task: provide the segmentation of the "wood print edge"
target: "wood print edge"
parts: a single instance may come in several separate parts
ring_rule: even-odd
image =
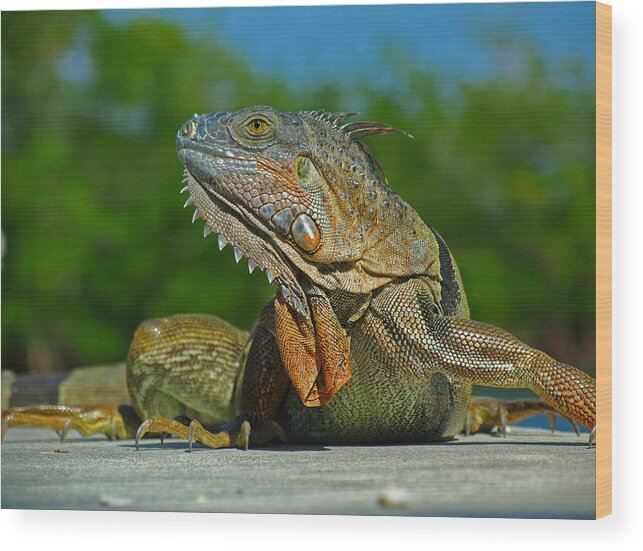
[[[611,170],[612,146],[612,6],[596,2],[596,9],[596,331],[597,424],[596,475],[596,519],[612,514],[612,352],[612,331],[611,324],[612,312],[611,273],[612,251],[611,229],[612,177]]]

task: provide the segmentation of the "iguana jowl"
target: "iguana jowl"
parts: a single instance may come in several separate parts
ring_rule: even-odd
[[[165,432],[216,447],[260,445],[278,436],[291,442],[348,443],[426,442],[451,438],[463,429],[473,384],[496,387],[527,387],[564,415],[593,430],[595,423],[595,380],[588,375],[526,345],[502,329],[471,319],[458,268],[444,240],[387,186],[376,159],[360,140],[365,136],[399,132],[385,123],[347,122],[352,113],[303,112],[286,114],[261,105],[234,113],[218,112],[194,117],[183,124],[176,137],[178,155],[184,166],[188,204],[196,207],[193,219],[204,218],[204,236],[216,231],[220,249],[230,243],[237,261],[248,256],[248,269],[262,268],[277,292],[263,310],[250,336],[213,317],[181,316],[144,322],[135,333],[128,360],[128,386],[139,417],[145,420],[137,433]],[[195,419],[188,426],[173,418],[187,414]],[[225,423],[207,431],[199,421]]]

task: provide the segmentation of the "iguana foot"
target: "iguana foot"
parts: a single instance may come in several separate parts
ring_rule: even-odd
[[[192,451],[192,446],[195,441],[200,442],[207,446],[212,448],[229,447],[234,447],[229,445],[220,445],[220,442],[227,437],[230,441],[234,442],[233,446],[247,450],[249,446],[251,427],[249,421],[243,421],[240,426],[237,433],[235,432],[236,439],[231,433],[226,432],[213,434],[203,427],[199,421],[193,420],[189,427],[188,442],[189,450]]]
[[[469,407],[465,421],[464,434],[469,435],[475,433],[492,433],[497,432],[503,436],[507,435],[508,429],[507,425],[515,423],[537,414],[545,414],[549,416],[551,432],[555,432],[556,422],[556,416],[560,414],[553,408],[541,400],[524,400],[506,401],[488,397],[474,397]],[[580,433],[577,424],[572,420],[566,417],[578,437]]]
[[[233,427],[230,431],[211,432],[205,429],[198,420],[192,420],[188,426],[178,420],[161,417],[153,417],[143,422],[138,429],[136,435],[136,448],[139,449],[140,440],[148,433],[152,432],[175,436],[188,441],[189,450],[192,451],[192,445],[194,441],[200,442],[211,448],[224,448],[239,447],[247,449],[250,431],[250,424],[245,420],[236,431]]]
[[[2,439],[4,439],[10,427],[19,426],[28,426],[54,429],[63,442],[70,430],[74,429],[84,436],[88,436],[96,434],[104,434],[111,439],[123,439],[132,437],[136,426],[140,420],[131,406],[94,406],[82,407],[58,405],[15,407],[2,411]]]
[[[168,434],[188,441],[188,447],[191,452],[194,442],[199,442],[210,448],[238,448],[248,450],[250,443],[251,425],[248,420],[237,419],[220,427],[210,429],[205,427],[197,420],[193,420],[187,425],[177,420],[160,417],[155,417],[144,421],[140,426],[136,434],[136,446],[138,450],[140,440],[144,435],[151,432]],[[282,428],[274,420],[257,424],[258,429],[253,432],[253,443],[262,444],[276,437],[286,442],[286,437]]]
[[[473,398],[466,415],[464,433],[467,437],[471,434],[483,432],[486,433],[499,433],[506,437],[507,431],[507,420],[508,412],[506,406],[502,401],[491,398]]]

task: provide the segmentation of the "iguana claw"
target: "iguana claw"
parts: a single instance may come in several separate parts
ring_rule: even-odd
[[[550,428],[552,433],[555,433],[557,413],[553,411],[548,414],[550,422]],[[563,416],[569,423],[576,435],[576,436],[580,436],[580,432],[577,425],[575,421],[567,417]]]
[[[508,427],[507,429],[508,417],[508,413],[506,407],[502,406],[498,408],[498,423],[497,427],[499,432],[501,433],[503,437],[507,437]]]
[[[58,435],[60,440],[61,444],[63,443],[70,429],[71,425],[71,417],[67,417],[64,422],[63,426],[59,429],[55,429],[56,434]]]
[[[588,441],[588,448],[591,448],[596,446],[596,427],[594,426],[591,431],[590,434]]]

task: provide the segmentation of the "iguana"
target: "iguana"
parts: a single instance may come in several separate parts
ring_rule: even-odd
[[[289,442],[335,444],[374,444],[441,441],[452,438],[465,427],[484,428],[484,405],[470,405],[472,385],[531,389],[551,408],[591,430],[590,445],[595,439],[595,380],[585,373],[521,342],[505,330],[471,319],[458,266],[443,238],[389,187],[379,163],[362,139],[368,136],[403,132],[383,123],[349,120],[355,113],[310,112],[288,113],[257,105],[234,113],[220,112],[196,115],[183,124],[176,135],[177,153],[184,167],[186,205],[196,207],[192,221],[204,219],[204,237],[216,231],[220,250],[231,244],[237,262],[247,256],[249,272],[259,267],[277,290],[249,335],[213,316],[184,315],[146,321],[136,331],[128,356],[127,381],[135,412],[106,408],[69,408],[54,406],[8,409],[3,415],[3,425],[28,424],[51,426],[63,433],[71,427],[86,433],[100,432],[139,439],[147,433],[171,434],[215,448],[259,446],[277,438]]]

